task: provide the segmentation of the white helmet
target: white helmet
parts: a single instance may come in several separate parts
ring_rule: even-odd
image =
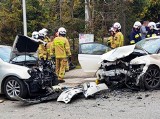
[[[66,33],[66,29],[64,27],[60,27],[58,30],[58,33],[61,34],[65,35]]]
[[[39,32],[39,36],[44,38],[45,36],[45,34],[43,30],[40,30]]]
[[[43,29],[39,31],[39,32],[45,36],[48,34],[48,30],[45,28],[43,28]]]
[[[42,31],[44,32],[45,36],[48,34],[48,30],[45,28],[43,28]]]
[[[158,29],[156,26],[156,23],[154,22],[149,22],[148,27],[151,29],[159,30]]]
[[[38,39],[39,35],[39,32],[35,31],[32,33],[32,38],[37,39]]]
[[[135,28],[141,27],[142,24],[138,21],[136,21],[133,26]]]
[[[116,22],[113,24],[113,27],[119,30],[121,29],[121,27],[120,23]]]

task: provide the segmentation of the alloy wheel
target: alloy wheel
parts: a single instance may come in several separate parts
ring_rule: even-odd
[[[15,80],[9,80],[7,83],[6,88],[7,94],[11,97],[18,96],[20,93],[20,84]]]

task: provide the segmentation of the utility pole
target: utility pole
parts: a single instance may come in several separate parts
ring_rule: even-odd
[[[26,1],[24,0],[22,0],[23,8],[23,25],[24,35],[27,36],[27,26],[26,13]]]
[[[62,23],[62,4],[63,0],[61,0],[59,1],[60,13],[60,27]]]

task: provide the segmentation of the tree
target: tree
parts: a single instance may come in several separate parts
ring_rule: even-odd
[[[9,0],[5,1],[1,1],[0,8],[0,36],[1,44],[10,44],[14,39],[16,35],[22,32],[22,21],[21,23],[22,18],[21,17],[22,13],[21,8],[21,4],[19,0],[13,0],[15,1]]]

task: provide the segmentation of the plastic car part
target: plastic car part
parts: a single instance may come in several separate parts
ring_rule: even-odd
[[[103,90],[107,90],[108,88],[106,84],[102,83],[97,85],[95,82],[91,82],[87,83],[84,83],[83,86],[84,90],[83,88],[83,93],[86,98],[93,95],[98,92]]]
[[[83,92],[83,88],[81,87],[77,87],[73,88],[69,88],[61,93],[62,94],[58,97],[57,101],[62,101],[66,103],[70,102],[73,97],[78,94]]]

